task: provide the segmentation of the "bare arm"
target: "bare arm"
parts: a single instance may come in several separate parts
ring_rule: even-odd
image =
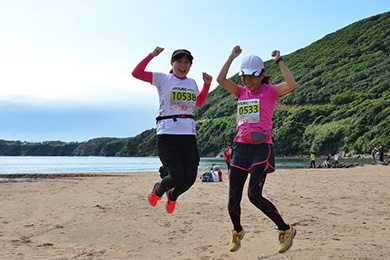
[[[282,96],[287,93],[291,91],[296,87],[296,83],[294,77],[285,64],[283,60],[280,60],[277,64],[279,67],[282,73],[285,80],[286,81],[281,83],[276,86],[275,91],[278,96]],[[272,58],[275,62],[279,60],[280,56],[280,51],[274,50],[272,53]]]
[[[234,95],[236,95],[238,87],[235,83],[228,79],[227,78],[227,74],[230,67],[234,59],[240,55],[242,51],[240,47],[241,46],[235,46],[232,51],[231,55],[228,58],[226,62],[223,66],[217,78],[217,82],[225,89],[230,93]]]

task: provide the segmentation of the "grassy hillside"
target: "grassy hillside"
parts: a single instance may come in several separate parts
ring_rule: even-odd
[[[390,12],[359,21],[324,37],[308,46],[282,57],[295,77],[298,88],[280,99],[277,103],[273,119],[274,125],[272,133],[277,156],[307,154],[312,151],[319,155],[343,151],[356,154],[369,153],[378,140],[385,145],[385,152],[390,144]],[[46,142],[42,143],[25,143],[0,140],[0,155],[91,155],[114,156],[144,156],[157,154],[155,129],[150,129],[132,138],[100,138],[81,143]],[[213,156],[221,152],[236,134],[235,128],[236,98],[219,86],[209,94],[205,105],[195,111],[199,149],[202,156]],[[266,74],[273,74],[273,83],[280,83],[283,79],[279,69],[272,61],[265,62]],[[236,74],[231,79],[238,84],[242,84],[240,77]]]
[[[311,45],[283,57],[285,62],[295,77],[298,87],[292,92],[283,97],[278,101],[273,120],[274,124],[273,133],[276,155],[288,155],[307,154],[312,151],[318,154],[334,153],[341,151],[352,153],[369,153],[373,146],[380,140],[386,146],[390,145],[390,40],[390,13],[384,13],[355,23],[326,36]],[[197,111],[198,124],[200,134],[198,138],[203,155],[215,151],[215,146],[209,141],[215,136],[225,136],[224,142],[219,145],[221,151],[227,142],[232,139],[230,135],[219,130],[217,126],[213,129],[209,125],[207,133],[202,129],[209,124],[213,125],[217,124],[216,120],[228,121],[230,117],[235,114],[236,100],[220,87],[212,92],[204,107]],[[266,74],[274,75],[272,83],[280,83],[283,79],[278,67],[271,61],[265,62]],[[240,76],[236,75],[231,79],[238,84],[241,84]],[[225,128],[230,134],[230,129],[235,127],[233,123]]]

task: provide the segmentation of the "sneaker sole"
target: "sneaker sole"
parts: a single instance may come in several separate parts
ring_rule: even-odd
[[[278,253],[284,253],[288,251],[292,246],[293,245],[293,241],[297,233],[296,229],[293,227],[293,233],[290,246],[289,246],[285,251],[281,252]]]

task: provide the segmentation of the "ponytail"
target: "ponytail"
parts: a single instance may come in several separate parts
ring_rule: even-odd
[[[265,75],[265,71],[263,68],[262,71],[260,75],[263,74],[264,74],[264,76],[261,82],[263,84],[269,84],[273,81],[272,80],[273,75]]]
[[[267,75],[266,77],[265,75],[261,82],[263,84],[269,84],[273,81],[272,80],[273,75]]]

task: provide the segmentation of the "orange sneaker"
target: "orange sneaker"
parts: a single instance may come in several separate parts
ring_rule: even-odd
[[[156,195],[156,191],[160,184],[161,183],[157,181],[153,184],[152,189],[148,196],[148,200],[150,204],[150,205],[154,207],[161,198]]]
[[[177,203],[177,201],[172,201],[170,198],[170,193],[172,192],[172,188],[171,190],[167,191],[167,199],[168,197],[166,204],[166,209],[169,214],[171,214],[174,210]]]

